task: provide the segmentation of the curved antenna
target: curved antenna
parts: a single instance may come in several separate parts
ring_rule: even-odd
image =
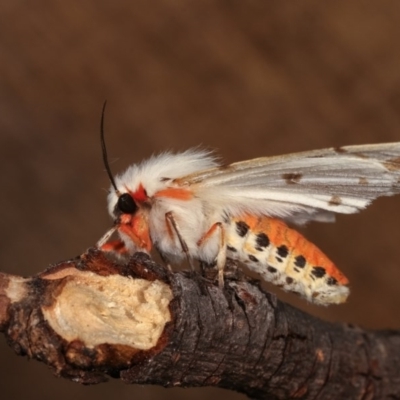
[[[105,100],[103,105],[101,117],[100,135],[102,151],[103,161],[105,168],[112,185],[114,188],[117,194],[119,193],[109,165],[106,146],[105,142],[104,133],[104,124],[105,110],[107,102],[107,100]]]

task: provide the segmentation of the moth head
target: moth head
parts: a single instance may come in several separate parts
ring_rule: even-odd
[[[147,192],[141,184],[133,190],[129,187],[129,183],[124,174],[116,177],[116,183],[118,188],[121,188],[121,190],[111,187],[108,196],[108,209],[111,216],[115,219],[116,223],[127,220],[135,216],[140,213],[146,213],[151,206],[151,199],[148,197]]]

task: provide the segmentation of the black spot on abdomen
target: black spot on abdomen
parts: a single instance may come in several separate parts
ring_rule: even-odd
[[[237,221],[236,224],[236,230],[237,234],[241,237],[243,237],[248,233],[249,229],[249,227],[246,222],[242,221]]]
[[[297,267],[302,268],[304,268],[306,264],[306,258],[305,260],[304,256],[300,255],[295,257],[295,261],[294,263]]]
[[[289,252],[288,248],[286,247],[288,246],[282,245],[278,247],[277,248],[277,252],[280,257],[285,258],[286,258]]]
[[[314,266],[311,272],[314,276],[318,278],[322,278],[325,274],[326,272],[325,268],[324,268],[320,266]]]
[[[268,247],[270,243],[270,241],[267,235],[266,234],[261,232],[256,235],[256,248],[259,252],[260,251],[264,248]]]
[[[232,252],[237,252],[237,249],[229,245],[227,246],[227,250],[228,250]]]
[[[333,277],[329,277],[326,281],[328,285],[332,286],[337,285],[338,281],[334,278]]]

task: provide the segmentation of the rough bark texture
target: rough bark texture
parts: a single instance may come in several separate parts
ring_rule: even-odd
[[[261,399],[319,398],[328,399],[369,399],[400,398],[400,332],[367,331],[345,324],[334,324],[321,321],[277,300],[275,296],[264,292],[256,282],[233,275],[226,279],[223,291],[215,283],[196,274],[172,273],[157,265],[144,254],[138,254],[125,265],[116,264],[98,250],[90,250],[81,257],[53,266],[38,276],[26,279],[4,274],[0,274],[0,327],[14,351],[48,364],[57,375],[86,384],[100,383],[111,376],[129,383],[154,384],[169,387],[217,386],[241,392],[252,398]],[[126,320],[137,321],[134,310],[129,312],[124,301],[131,301],[131,285],[136,282],[145,282],[147,288],[137,296],[146,308],[157,297],[156,304],[167,317],[161,321],[163,328],[155,344],[145,349],[126,342]],[[105,323],[101,326],[104,343],[90,344],[98,332],[85,336],[92,329],[90,315]],[[66,305],[60,301],[70,289],[80,300],[74,305],[76,314],[72,317],[66,313]],[[106,304],[101,295],[111,287],[116,276],[122,277],[113,296],[106,292]],[[53,329],[55,319],[62,322],[63,330],[56,333]],[[76,336],[72,339],[60,332],[70,332],[72,325]],[[81,323],[78,317],[80,313],[88,313]],[[149,330],[161,320],[153,318]],[[122,318],[118,318],[120,310],[125,310]],[[119,336],[114,334],[119,328],[123,334]],[[109,314],[109,308],[115,309],[116,314]],[[163,288],[148,292],[148,288]],[[143,321],[138,330],[143,333]]]

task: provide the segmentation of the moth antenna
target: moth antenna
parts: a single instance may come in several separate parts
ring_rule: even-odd
[[[105,110],[107,102],[107,100],[105,100],[103,105],[101,117],[100,135],[102,151],[103,161],[105,168],[112,185],[114,188],[117,194],[119,194],[118,190],[109,165],[106,146],[105,142],[104,133],[104,124]]]

